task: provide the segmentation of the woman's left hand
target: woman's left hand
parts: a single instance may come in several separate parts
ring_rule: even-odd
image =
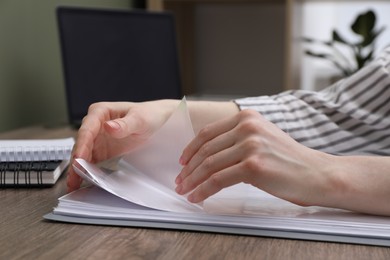
[[[187,199],[191,202],[199,203],[222,189],[241,182],[247,183],[276,196],[300,205],[310,205],[324,198],[329,183],[327,168],[331,155],[310,149],[298,143],[275,125],[267,120],[256,111],[244,110],[232,117],[215,122],[203,128],[199,133],[183,151],[180,162],[184,167],[176,179],[176,192],[180,194],[191,192]]]

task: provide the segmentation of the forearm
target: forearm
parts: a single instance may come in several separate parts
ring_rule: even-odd
[[[227,101],[223,102],[211,101],[188,101],[188,106],[191,119],[195,133],[197,133],[206,125],[221,119],[232,116],[240,111],[238,107],[234,102]]]
[[[326,184],[332,186],[325,190],[329,191],[322,206],[334,207],[372,214],[386,215],[390,216],[390,204],[389,200],[390,196],[390,157],[358,156],[334,156],[332,162],[331,170],[328,174],[330,181]]]
[[[187,103],[190,116],[195,133],[197,133],[206,125],[216,121],[233,115],[239,112],[239,108],[234,102],[226,101],[197,101],[191,100],[186,102]],[[167,120],[169,117],[178,106],[181,100],[166,99],[164,100],[152,101],[150,102],[156,105],[163,110],[163,121]]]

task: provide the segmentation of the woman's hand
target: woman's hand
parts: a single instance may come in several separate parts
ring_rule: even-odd
[[[163,124],[180,102],[176,100],[162,100],[159,101],[139,103],[121,102],[104,102],[96,103],[90,106],[87,116],[85,117],[79,130],[77,140],[72,153],[72,161],[76,158],[82,158],[90,162],[95,163],[123,154],[141,144],[157,129]],[[79,188],[82,180],[74,171],[73,167],[69,167],[67,183],[69,192]]]
[[[104,102],[96,103],[90,106],[87,116],[85,117],[79,130],[77,140],[72,153],[72,161],[76,158],[82,158],[90,162],[95,163],[100,162],[125,153],[141,144],[153,134],[169,117],[178,106],[181,100],[158,100],[147,102],[138,103],[122,102]],[[237,106],[232,102],[192,101],[188,101],[187,103],[194,129],[196,131],[208,123],[230,116],[238,112]],[[70,167],[67,182],[69,192],[79,188],[82,181],[80,177],[74,172],[73,167]]]
[[[192,142],[186,147],[180,159],[180,163],[185,165],[176,180],[177,186],[176,191],[180,194],[191,192],[187,200],[195,203],[200,202],[224,188],[242,182],[250,184],[274,195],[300,205],[309,205],[328,193],[327,189],[329,177],[327,167],[331,156],[308,148],[298,143],[273,124],[265,119],[257,111],[245,110],[229,118],[221,120],[211,124],[202,129]]]

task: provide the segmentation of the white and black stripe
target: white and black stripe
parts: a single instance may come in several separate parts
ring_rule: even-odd
[[[390,48],[388,48],[374,61],[350,77],[342,80],[331,86],[319,92],[300,90],[287,91],[273,96],[250,97],[234,100],[241,109],[253,109],[259,112],[265,117],[278,126],[297,141],[311,148],[334,154],[357,154],[390,155]]]

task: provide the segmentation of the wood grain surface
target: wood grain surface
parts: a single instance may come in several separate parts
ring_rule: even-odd
[[[50,212],[56,206],[58,197],[66,193],[65,180],[67,176],[63,175],[55,186],[50,188],[38,188],[22,189],[10,188],[0,189],[0,259],[171,259],[296,259],[390,259],[390,248],[336,243],[319,242],[234,235],[154,229],[84,225],[59,223],[44,220],[42,216]],[[36,127],[0,134],[0,138],[45,138],[75,136],[75,131],[69,128],[57,129],[49,129]]]

